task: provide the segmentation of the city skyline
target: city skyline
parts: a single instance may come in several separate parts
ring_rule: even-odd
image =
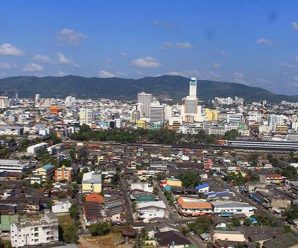
[[[243,1],[239,3],[232,1],[215,1],[211,3],[206,1],[190,1],[186,3],[178,1],[148,2],[144,1],[114,2],[75,1],[70,7],[67,1],[45,1],[41,3],[34,1],[23,2],[15,0],[2,4],[0,12],[0,77],[25,75],[44,76],[60,76],[72,74],[90,77],[111,77],[138,78],[168,74],[179,75],[201,79],[233,82],[262,87],[280,93],[295,95],[298,91],[297,57],[298,53],[298,18],[295,11],[298,7],[297,1],[288,1],[282,4],[278,1]]]

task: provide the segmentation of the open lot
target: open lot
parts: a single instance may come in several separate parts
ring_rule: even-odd
[[[121,233],[110,233],[110,234],[102,236],[97,237],[85,236],[81,236],[79,240],[79,248],[96,248],[100,247],[111,248],[117,248],[115,247],[124,248],[130,248],[134,247],[134,243],[130,241],[126,244],[125,242],[125,238],[122,237]]]

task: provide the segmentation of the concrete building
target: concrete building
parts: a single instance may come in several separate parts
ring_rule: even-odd
[[[55,171],[54,178],[56,182],[64,181],[71,182],[72,178],[72,171],[73,171],[72,167],[68,167],[62,166],[61,168],[57,168]]]
[[[80,124],[81,125],[85,124],[91,126],[93,121],[94,121],[94,114],[93,109],[84,107],[85,108],[80,108],[79,114],[79,118]]]
[[[36,221],[21,221],[11,224],[11,231],[10,235],[12,247],[16,247],[35,246],[45,244],[53,244],[57,243],[59,239],[58,234],[58,219],[56,215],[52,213],[46,213],[40,220]]]
[[[35,155],[37,151],[44,149],[48,147],[48,144],[44,142],[40,143],[39,143],[28,147],[27,149],[27,153],[30,154]]]
[[[218,114],[219,114],[218,110],[214,109],[205,108],[205,120],[207,121],[211,121],[209,122],[214,121],[214,122],[218,121]]]
[[[52,206],[52,212],[56,214],[67,213],[69,213],[69,210],[72,204],[71,202],[67,201],[59,201],[55,202]]]
[[[15,160],[1,159],[0,160],[0,172],[6,171],[7,172],[11,172],[22,173],[35,166],[35,164],[28,161]]]
[[[12,126],[6,125],[4,126],[0,126],[0,135],[19,136],[24,134],[24,127],[20,126]]]
[[[153,186],[146,182],[138,182],[134,183],[131,183],[131,190],[139,190],[152,193],[153,191]]]
[[[237,123],[237,124],[242,122],[243,120],[243,115],[241,113],[229,112],[227,114],[227,123]]]
[[[102,179],[101,174],[92,171],[83,174],[82,183],[82,192],[85,193],[101,193],[102,189]]]
[[[212,202],[213,208],[213,212],[221,216],[231,216],[234,214],[244,214],[248,217],[249,217],[254,214],[256,208],[252,206],[251,206],[247,203],[243,202],[231,201],[214,201],[216,202]]]
[[[141,117],[144,117],[149,118],[150,116],[150,106],[153,100],[153,98],[152,94],[149,94],[144,92],[140,92],[139,94],[138,92],[138,100],[137,98],[139,105],[140,109]]]
[[[201,121],[202,116],[201,113],[201,105],[200,107],[198,103],[197,92],[197,82],[196,78],[192,77],[189,83],[189,95],[182,101],[184,102],[182,107],[181,110],[181,114],[184,122],[192,123],[195,122]]]
[[[178,211],[181,215],[186,216],[198,216],[202,215],[211,214],[212,212],[212,205],[208,202],[207,201],[195,198],[183,197],[179,197],[177,200],[177,205]]]
[[[141,202],[137,203],[137,207],[138,217],[140,219],[147,219],[147,220],[155,218],[163,218],[165,217],[165,213],[166,207],[163,201],[153,201],[148,202]]]
[[[165,119],[165,113],[164,106],[159,103],[158,101],[155,101],[150,104],[150,122],[155,122],[164,123]]]
[[[41,176],[42,182],[45,182],[51,180],[53,177],[55,168],[54,165],[50,164],[47,164],[43,166],[34,170],[33,175],[36,176]]]
[[[9,105],[8,97],[6,96],[0,96],[0,109],[4,109],[8,107]]]

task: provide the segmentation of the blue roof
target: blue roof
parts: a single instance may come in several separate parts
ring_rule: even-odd
[[[203,194],[207,197],[214,197],[228,195],[231,193],[227,188],[227,190],[219,192],[210,192]]]
[[[204,184],[200,184],[195,187],[195,189],[199,190],[200,189],[204,188],[209,187],[209,184],[207,183],[202,183]]]
[[[54,168],[54,165],[50,164],[47,164],[42,167],[46,170],[50,170]]]

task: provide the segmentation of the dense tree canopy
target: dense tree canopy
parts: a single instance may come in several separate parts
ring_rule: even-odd
[[[191,170],[184,172],[177,177],[182,181],[183,188],[184,187],[188,188],[189,187],[193,188],[199,184],[201,183],[201,179],[199,174],[194,171],[189,171]]]

